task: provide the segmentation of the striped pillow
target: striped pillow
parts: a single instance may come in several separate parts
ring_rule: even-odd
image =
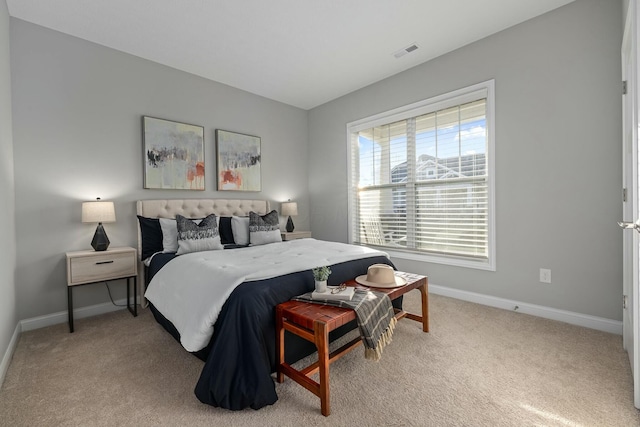
[[[271,212],[263,216],[251,211],[249,215],[249,225],[250,241],[251,245],[260,245],[282,241],[279,224],[279,216],[276,210],[272,210]]]
[[[193,252],[212,250],[223,250],[217,224],[215,214],[209,215],[198,224],[192,220],[178,214],[176,217],[178,236],[178,244],[177,255]]]

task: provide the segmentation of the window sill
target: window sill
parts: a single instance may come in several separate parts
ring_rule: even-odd
[[[440,264],[458,267],[469,268],[490,271],[496,271],[495,262],[491,262],[490,260],[473,260],[450,256],[439,256],[426,254],[422,254],[402,251],[398,251],[384,247],[376,247],[374,246],[371,248],[380,250],[389,254],[389,257],[407,260],[423,262]]]

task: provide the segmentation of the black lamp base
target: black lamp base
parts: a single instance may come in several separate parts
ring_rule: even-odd
[[[289,232],[293,232],[294,230],[294,225],[291,216],[289,216],[288,219],[286,226],[286,231]]]
[[[95,251],[103,251],[107,250],[108,246],[109,246],[110,242],[103,227],[102,223],[99,223],[96,229],[91,245]]]

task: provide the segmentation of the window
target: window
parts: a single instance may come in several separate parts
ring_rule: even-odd
[[[495,239],[493,189],[493,137],[494,81],[490,81],[348,124],[349,148],[349,210],[350,242],[358,244],[378,246],[397,257],[456,265],[495,270]]]

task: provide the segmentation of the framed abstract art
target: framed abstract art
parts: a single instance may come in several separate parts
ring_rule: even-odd
[[[168,189],[205,190],[205,185],[204,127],[151,117],[143,116],[144,182],[144,189]]]
[[[217,160],[217,189],[220,191],[226,190],[233,191],[261,191],[261,139],[258,137],[216,129]]]

